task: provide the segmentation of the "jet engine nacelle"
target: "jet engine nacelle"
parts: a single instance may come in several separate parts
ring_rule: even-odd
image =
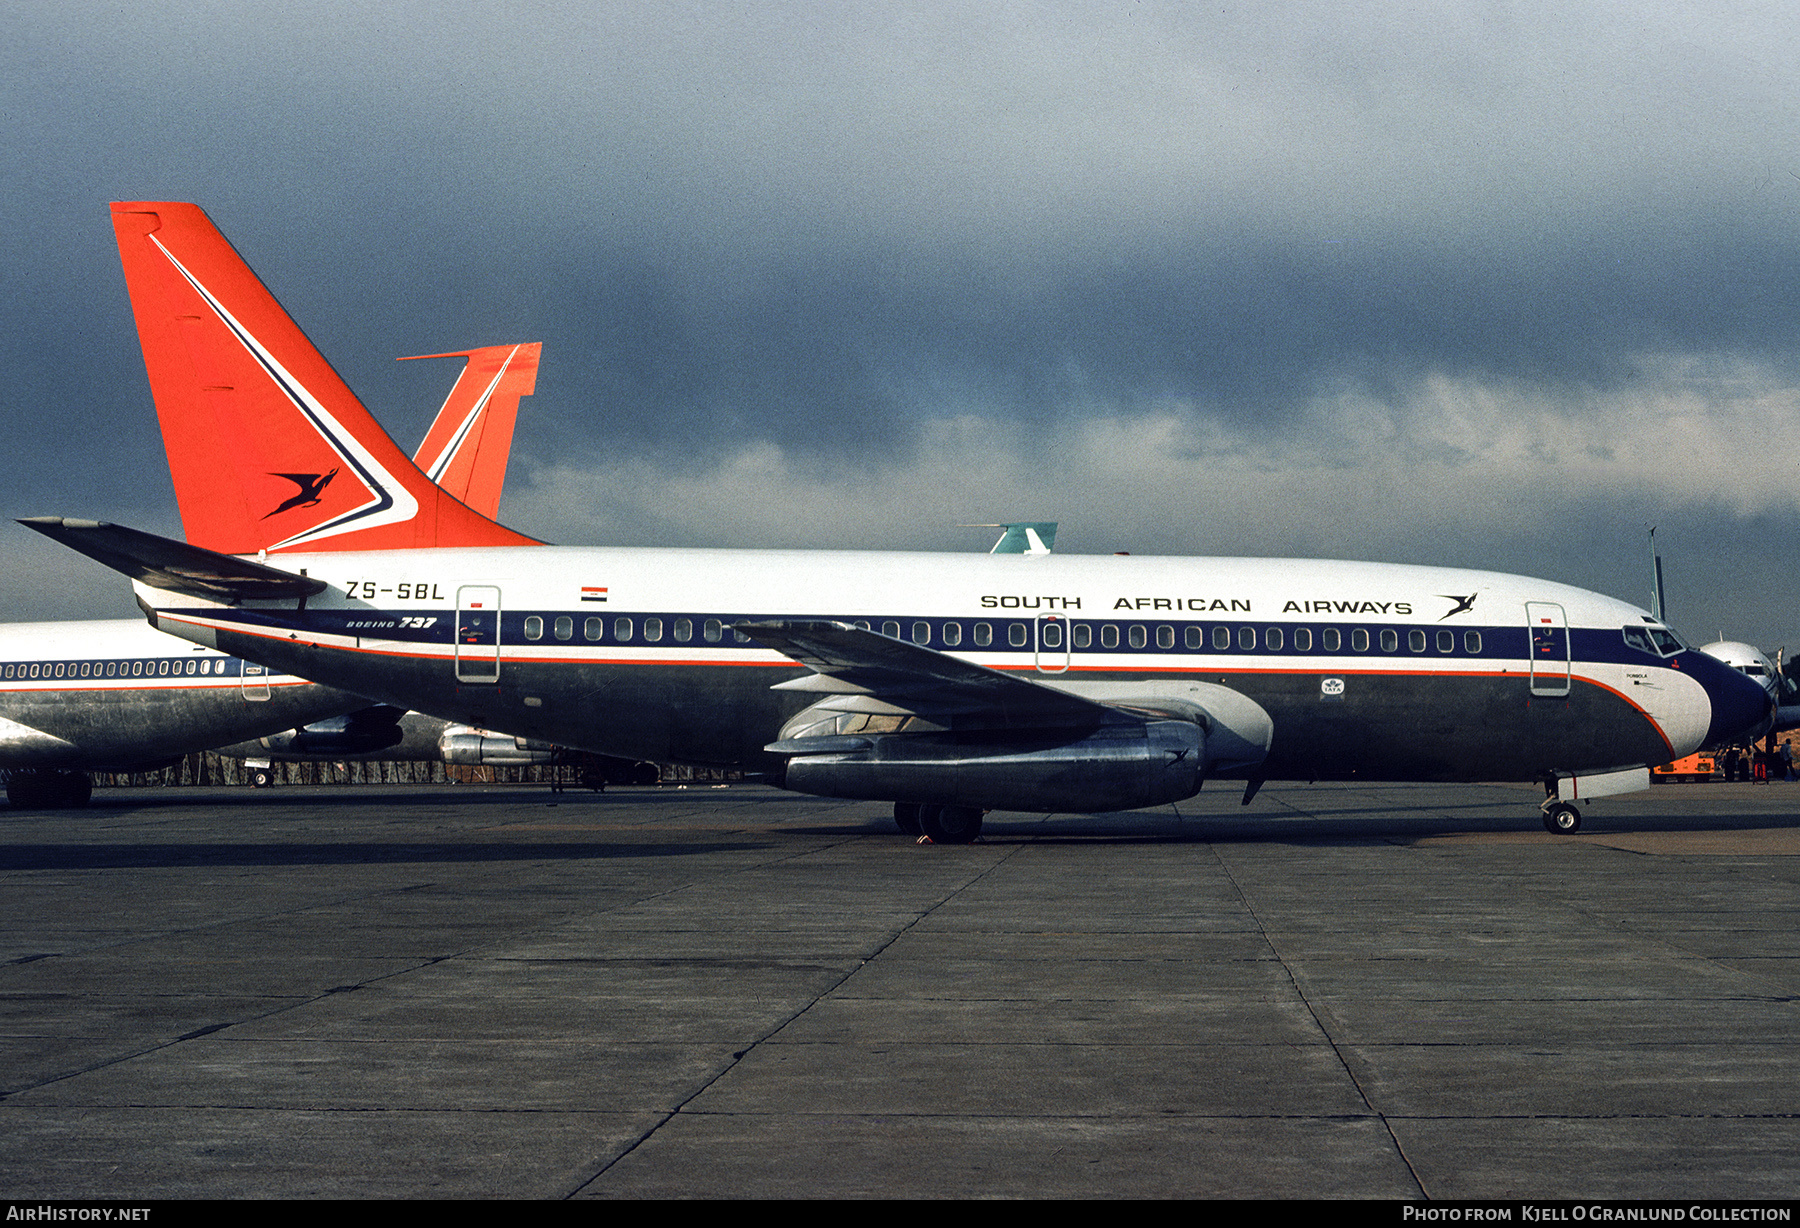
[[[785,769],[785,788],[831,797],[914,802],[1042,812],[1112,811],[1148,807],[1184,799],[1198,792],[1204,776],[1204,735],[1199,725],[1187,720],[1156,720],[1083,730],[927,732],[819,737],[818,753],[808,753],[804,738],[778,744],[782,753],[793,754]]]
[[[554,752],[551,744],[528,739],[492,734],[466,726],[450,726],[438,740],[446,764],[469,766],[514,766],[551,762]]]
[[[405,710],[385,705],[377,705],[341,716],[327,719],[260,739],[261,745],[271,752],[314,755],[357,755],[371,753],[399,744],[405,736],[398,723]]]

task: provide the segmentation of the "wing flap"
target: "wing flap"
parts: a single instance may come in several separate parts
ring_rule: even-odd
[[[827,694],[866,695],[891,704],[894,710],[927,713],[960,712],[981,714],[985,726],[1005,728],[1113,724],[1141,720],[1109,706],[927,648],[839,622],[818,620],[770,620],[738,624],[735,629],[812,669],[820,682],[807,678],[781,685],[794,690],[817,690]]]

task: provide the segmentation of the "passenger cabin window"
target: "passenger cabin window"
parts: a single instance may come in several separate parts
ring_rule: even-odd
[[[655,617],[645,618],[643,626],[644,637],[647,642],[660,642],[663,636],[664,625],[662,619]]]
[[[1438,652],[1444,654],[1453,653],[1455,646],[1455,633],[1446,629],[1440,629],[1436,635],[1436,647]]]
[[[1351,632],[1351,646],[1353,651],[1360,652],[1366,652],[1370,645],[1370,638],[1367,629],[1357,628]]]
[[[890,620],[883,622],[881,633],[889,638],[900,639],[900,625],[898,621]]]
[[[1394,629],[1388,628],[1380,631],[1380,639],[1381,651],[1389,654],[1398,650],[1398,634]]]
[[[585,618],[583,626],[585,640],[597,642],[602,639],[604,623],[602,618],[596,616]]]
[[[914,621],[911,628],[912,640],[917,645],[929,645],[931,638],[931,631],[929,623],[922,621]]]
[[[1157,627],[1157,646],[1162,649],[1170,649],[1174,647],[1175,639],[1175,634],[1173,626],[1164,625]]]
[[[1331,652],[1338,652],[1341,647],[1341,636],[1338,628],[1325,628],[1321,633],[1321,644],[1324,651]]]
[[[1293,633],[1294,647],[1297,652],[1310,652],[1312,647],[1312,631],[1308,628],[1296,628]]]
[[[1203,634],[1201,628],[1196,625],[1189,625],[1185,628],[1184,637],[1185,647],[1190,650],[1197,650],[1201,648],[1203,643]]]
[[[1080,623],[1073,626],[1071,636],[1074,649],[1085,650],[1091,648],[1092,642],[1092,629],[1090,625],[1085,623]]]
[[[1284,643],[1284,633],[1282,628],[1272,627],[1266,630],[1264,635],[1266,648],[1272,652],[1282,651]]]
[[[1040,646],[1049,649],[1061,649],[1063,642],[1063,625],[1057,621],[1046,621],[1040,624]]]
[[[960,645],[962,636],[962,630],[959,622],[948,622],[943,626],[942,633],[943,642],[946,646],[953,647]]]
[[[629,642],[632,638],[634,629],[633,620],[627,617],[616,617],[614,627],[614,638],[620,642]]]
[[[1229,628],[1221,625],[1213,627],[1212,638],[1213,649],[1221,651],[1228,650],[1231,644],[1231,634]]]
[[[1014,622],[1008,625],[1008,640],[1012,647],[1024,647],[1028,641],[1028,629],[1025,623]]]
[[[1119,641],[1118,627],[1113,624],[1106,624],[1101,627],[1101,646],[1108,649],[1117,648]]]
[[[554,633],[556,640],[567,641],[573,637],[573,619],[569,616],[560,616],[555,619],[554,626]]]
[[[1132,624],[1128,629],[1128,636],[1130,647],[1134,649],[1140,649],[1145,647],[1147,643],[1147,637],[1146,628],[1140,624]]]
[[[691,641],[693,629],[693,621],[688,618],[679,618],[673,622],[673,638],[678,642],[685,643]]]
[[[1427,637],[1423,630],[1415,629],[1408,632],[1408,643],[1410,652],[1421,653],[1426,652],[1427,644]]]
[[[991,624],[984,622],[978,622],[974,627],[973,641],[976,647],[987,647],[991,645],[993,636]]]
[[[719,642],[722,637],[722,624],[720,619],[706,619],[703,625],[703,636],[706,641],[712,643]]]
[[[1256,647],[1256,631],[1254,627],[1245,626],[1240,628],[1238,634],[1238,643],[1240,648],[1247,651],[1252,650]]]
[[[1482,637],[1479,631],[1472,630],[1465,632],[1464,639],[1465,651],[1471,655],[1479,655],[1482,651]]]

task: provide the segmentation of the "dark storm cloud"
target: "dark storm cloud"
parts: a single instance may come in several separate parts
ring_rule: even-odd
[[[198,199],[404,445],[421,431],[451,378],[443,364],[394,364],[396,356],[523,338],[546,342],[539,390],[521,419],[512,502],[525,527],[563,539],[967,546],[942,525],[1055,503],[1073,546],[1348,553],[1604,575],[1628,521],[1682,514],[1710,539],[1739,523],[1779,540],[1798,514],[1779,445],[1793,432],[1800,309],[1800,114],[1787,61],[1797,21],[1785,8],[1507,5],[1194,6],[651,4],[509,7],[177,4],[137,8],[10,5],[0,70],[12,155],[0,173],[13,247],[5,305],[7,480],[18,513],[106,514],[167,531],[174,514],[103,206],[112,197]]]

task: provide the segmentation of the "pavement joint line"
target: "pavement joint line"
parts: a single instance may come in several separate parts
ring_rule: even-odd
[[[1005,846],[1001,855],[919,912],[909,921],[888,935],[879,945],[862,957],[831,985],[822,990],[738,1051],[714,1073],[586,1179],[561,1196],[565,1199],[574,1198],[603,1177],[607,1172],[648,1141],[667,1124],[683,1113],[687,1106],[726,1076],[750,1054],[808,1012],[869,965],[896,942],[947,903],[987,877],[1020,853],[1031,842],[1027,840]],[[859,843],[865,837],[859,836],[831,842],[811,852]],[[980,849],[1001,847],[977,844]],[[797,852],[790,857],[808,855]]]
[[[435,881],[353,892],[321,900],[290,910],[254,912],[136,934],[117,940],[86,945],[73,945],[69,949],[35,954],[6,962],[5,967],[45,959],[58,959],[118,950],[136,945],[160,942],[172,936],[197,934],[263,921],[279,920],[312,912],[339,908],[347,903],[401,895],[435,886]]]
[[[1315,1025],[1330,1047],[1344,1073],[1375,1120],[1379,1120],[1394,1150],[1422,1198],[1430,1198],[1423,1181],[1385,1114],[1376,1109],[1334,1035],[1305,989],[1302,981],[1269,932],[1260,914],[1215,844],[1209,844],[1213,857],[1236,893],[1243,907],[1256,923],[1264,941],[1279,961],[1301,1003],[1305,1006]]]
[[[268,1019],[346,992],[351,992],[454,959],[465,958],[487,947],[515,943],[521,935],[512,932],[471,948],[425,958],[413,964],[364,979],[354,984],[333,986],[314,994],[290,999],[270,1009],[198,1028],[158,1043],[143,1046],[15,1087],[0,1088],[0,1103],[13,1096],[143,1057],[191,1040],[213,1036],[232,1027]],[[430,887],[433,883],[413,883],[398,887],[350,893],[308,905],[292,914],[270,912],[269,917],[301,914],[320,908],[341,906],[344,902],[398,895]],[[650,892],[585,914],[591,916],[613,912],[696,887],[699,883],[687,883]],[[737,867],[717,877],[726,878],[854,841],[854,837],[759,861],[754,866]],[[239,925],[264,915],[255,913],[247,917],[221,919],[198,925],[157,931],[157,939],[173,934],[199,933],[227,925]],[[82,949],[82,955],[148,940],[145,935],[134,935],[130,940]],[[47,953],[37,958],[48,958],[67,953]],[[546,932],[553,926],[543,925],[538,932]]]
[[[89,1063],[79,1068],[56,1073],[29,1084],[0,1090],[0,1104],[16,1095],[56,1084],[81,1075],[91,1073],[173,1047],[187,1041],[213,1036],[229,1028],[270,1018],[346,993],[458,957],[461,952],[426,958],[412,966],[374,975],[354,984],[334,986],[310,995],[287,1000],[269,1009],[192,1030],[164,1041]]]

